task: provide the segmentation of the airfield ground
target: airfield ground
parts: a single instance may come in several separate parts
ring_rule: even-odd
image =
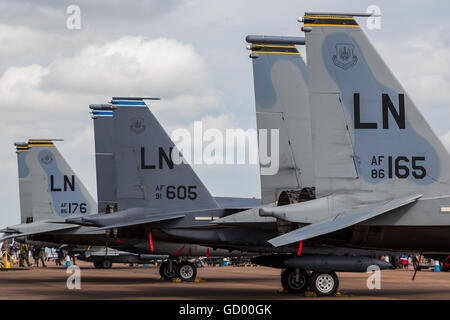
[[[11,270],[4,272],[0,272],[0,300],[9,299],[163,299],[262,299],[320,299],[301,295],[293,295],[281,292],[280,277],[280,270],[263,267],[210,267],[199,269],[198,275],[201,281],[197,283],[185,283],[160,281],[157,266],[142,267],[131,267],[121,264],[114,265],[112,269],[94,269],[91,263],[81,262],[77,263],[81,269],[81,290],[69,290],[66,285],[67,278],[71,275],[66,273],[66,268],[54,266],[54,262],[49,262],[49,268],[33,268],[29,270]],[[416,279],[412,282],[413,270],[383,270],[381,274],[381,290],[368,290],[366,284],[369,274],[363,273],[340,273],[340,295],[330,299],[450,299],[450,272],[443,272],[421,271],[417,273]]]

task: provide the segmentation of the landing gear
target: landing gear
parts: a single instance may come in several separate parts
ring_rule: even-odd
[[[93,262],[95,268],[99,269],[103,268],[104,269],[108,269],[112,267],[112,262],[110,260],[104,259],[106,260],[98,261]]]
[[[104,259],[106,260],[103,260],[101,264],[102,266],[102,268],[107,269],[111,268],[112,266],[112,262],[110,260]]]
[[[281,276],[281,283],[283,288],[290,293],[298,294],[306,292],[308,288],[314,292],[318,297],[331,296],[335,295],[339,286],[339,280],[335,272],[315,272],[309,273],[305,270],[290,268],[287,269],[283,270]]]
[[[169,280],[173,279],[177,277],[177,265],[178,265],[175,261],[171,260],[167,260],[162,263],[159,270],[161,277],[165,280]]]
[[[194,281],[196,277],[197,273],[197,267],[192,262],[186,261],[177,262],[173,260],[167,260],[162,263],[159,270],[161,277],[165,280],[171,280],[175,278],[178,278],[183,281]]]
[[[192,263],[188,261],[183,261],[178,265],[177,270],[177,276],[183,281],[194,281],[196,277],[197,273],[197,267]]]
[[[309,274],[304,270],[289,268],[282,271],[281,278],[281,283],[283,288],[290,293],[301,293],[306,292],[308,285]]]
[[[310,275],[310,279],[309,283],[310,289],[314,291],[317,296],[334,296],[338,289],[339,285],[339,281],[337,275],[333,272],[314,272]]]

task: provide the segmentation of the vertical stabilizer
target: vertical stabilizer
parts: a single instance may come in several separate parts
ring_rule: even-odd
[[[448,194],[448,187],[450,167],[448,152],[421,114],[413,102],[377,52],[352,16],[332,14],[305,14],[303,19],[305,32],[311,95],[310,99],[312,123],[313,149],[318,192],[322,196],[333,192],[352,191],[357,190],[384,193],[387,199],[419,191],[425,195]]]
[[[289,190],[300,190],[314,185],[313,174],[310,116],[308,96],[308,77],[306,65],[295,45],[304,44],[304,38],[271,36],[247,36],[246,40],[251,43],[251,54],[253,69],[257,126],[258,130],[264,129],[268,130],[279,130],[279,150],[280,154],[278,174],[272,175],[261,175],[262,204],[272,203],[277,201],[282,191]]]
[[[15,143],[18,165],[19,189],[20,204],[21,218],[21,223],[32,222],[32,200],[31,183],[31,179],[30,170],[27,163],[27,158],[29,155],[29,148],[28,143],[24,142]]]
[[[96,161],[97,192],[98,212],[104,212],[111,207],[114,208],[117,203],[117,174],[115,169],[113,143],[114,139],[113,122],[113,112],[110,108],[105,110],[93,110],[92,115],[94,126],[95,149]]]
[[[112,148],[115,173],[112,175],[116,182],[116,197],[119,211],[135,207],[141,207],[150,208],[159,213],[217,208],[217,203],[195,173],[188,163],[177,164],[172,158],[172,151],[175,145],[141,98],[113,98],[111,105],[113,124],[113,143]],[[95,129],[96,134],[103,137],[110,128],[103,126]],[[100,145],[96,144],[96,154],[100,151]],[[94,125],[101,123],[95,118]]]
[[[55,146],[52,140],[44,139],[30,139],[28,142],[29,150],[29,154],[26,160],[31,176],[33,217],[34,222],[44,220],[63,221],[68,217],[75,217],[89,215],[97,212],[97,206],[94,200],[85,187],[61,155]]]

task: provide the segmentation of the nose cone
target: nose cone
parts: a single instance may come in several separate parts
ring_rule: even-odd
[[[266,217],[273,216],[273,209],[271,208],[266,208],[264,207],[259,209],[259,215],[263,217]]]

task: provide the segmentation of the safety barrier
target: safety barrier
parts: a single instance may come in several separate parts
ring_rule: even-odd
[[[10,263],[8,257],[9,257],[9,253],[6,251],[2,252],[0,252],[0,257],[2,261],[3,261],[4,258],[4,262],[1,262],[0,263],[0,270],[6,270],[10,268]]]
[[[248,263],[246,264],[235,264],[232,266],[237,267],[256,267],[259,265]]]

